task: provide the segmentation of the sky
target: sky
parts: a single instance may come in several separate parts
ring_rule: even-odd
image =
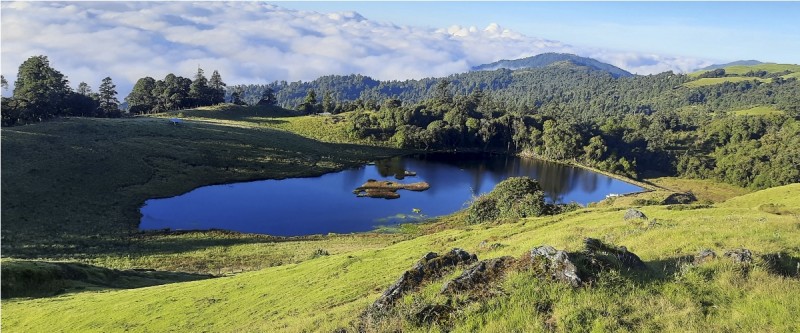
[[[13,86],[18,66],[31,55],[47,55],[52,66],[67,76],[74,88],[82,80],[96,89],[103,77],[112,76],[122,99],[138,79],[147,75],[159,79],[170,73],[191,78],[200,66],[208,73],[217,69],[228,84],[264,83],[279,80],[311,80],[326,74],[362,74],[387,81],[442,76],[467,71],[473,66],[504,59],[513,59],[549,52],[566,52],[594,58],[638,74],[652,74],[665,71],[686,72],[714,63],[753,59],[771,62],[800,64],[800,25],[796,17],[800,10],[799,2],[359,2],[1,2],[0,70]]]

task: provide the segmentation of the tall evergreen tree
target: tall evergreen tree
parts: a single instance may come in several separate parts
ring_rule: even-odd
[[[80,82],[79,84],[76,92],[79,94],[86,96],[90,96],[92,93],[91,87],[85,82]]]
[[[199,67],[198,70],[190,86],[189,95],[192,101],[193,106],[203,106],[212,104],[212,98],[210,89],[208,85],[208,81],[204,75],[204,71]]]
[[[107,77],[103,79],[99,89],[100,109],[102,109],[103,114],[110,116],[116,116],[119,112],[119,102],[116,96],[117,95],[116,86],[110,77]]]
[[[299,107],[299,111],[308,114],[315,113],[317,104],[316,95],[315,91],[312,89],[308,89],[307,93],[303,103]]]
[[[208,84],[211,90],[211,94],[210,103],[213,105],[223,103],[225,102],[225,90],[226,84],[222,80],[221,76],[217,70],[214,70]]]
[[[261,98],[257,104],[260,105],[273,105],[277,102],[273,89],[269,87],[267,87],[262,93],[262,94]]]
[[[330,91],[326,91],[324,95],[323,96],[322,107],[322,111],[328,113],[333,113],[333,112],[335,108],[335,104],[331,95]]]

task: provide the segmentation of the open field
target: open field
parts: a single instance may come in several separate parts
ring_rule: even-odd
[[[304,116],[298,117],[298,113],[273,106],[240,106],[229,104],[220,105],[179,111],[156,115],[160,117],[177,117],[218,124],[222,125],[269,128],[283,130],[316,140],[331,143],[352,143],[366,145],[385,145],[385,143],[376,142],[355,138],[346,133],[346,114],[327,116]]]
[[[2,248],[4,257],[48,257],[62,255],[71,258],[121,252],[144,251],[141,247],[151,245],[135,238],[140,215],[138,209],[146,199],[178,195],[200,186],[227,182],[318,175],[401,153],[396,150],[347,144],[327,144],[285,131],[255,126],[234,126],[188,121],[174,126],[167,119],[149,118],[119,119],[73,118],[3,129],[2,142]],[[187,252],[194,242],[202,247],[213,246],[213,241],[187,240],[180,249]],[[230,245],[236,242],[227,237],[220,240],[220,244]]]
[[[753,77],[735,77],[707,78],[701,78],[697,80],[688,82],[683,85],[686,87],[693,88],[697,87],[713,85],[720,84],[726,82],[736,82],[753,81],[768,82],[772,79],[765,79]]]
[[[689,88],[712,85],[728,82],[759,81],[762,82],[772,82],[771,78],[748,77],[742,76],[749,72],[764,71],[768,73],[776,73],[788,71],[792,72],[781,76],[783,79],[796,78],[800,77],[800,65],[786,64],[781,64],[767,63],[769,64],[749,65],[743,65],[729,66],[724,68],[727,75],[741,75],[717,78],[702,78],[685,83],[684,86]],[[709,70],[696,71],[688,75],[692,77],[697,77]]]
[[[183,331],[332,331],[339,328],[354,330],[359,322],[359,314],[390,284],[427,251],[443,252],[458,246],[484,259],[508,255],[517,257],[536,245],[548,244],[571,251],[580,251],[585,236],[628,247],[646,262],[651,272],[647,275],[604,274],[593,286],[573,289],[565,285],[539,280],[527,273],[512,273],[502,284],[504,293],[481,303],[471,303],[453,318],[453,331],[546,331],[550,326],[562,331],[601,329],[619,331],[793,331],[799,327],[795,315],[800,309],[800,279],[793,269],[775,271],[763,258],[779,253],[791,268],[800,259],[800,221],[794,210],[800,206],[800,183],[751,193],[708,208],[649,206],[641,209],[655,223],[623,221],[624,208],[588,208],[556,216],[524,219],[514,223],[455,227],[393,244],[381,249],[358,250],[227,277],[128,290],[80,293],[52,298],[4,300],[2,329],[12,331],[59,331],[92,332],[125,330],[146,331],[178,330]],[[681,266],[686,258],[707,247],[719,253],[741,246],[752,250],[757,261],[746,273],[723,258],[703,266]],[[404,298],[402,307],[410,309],[440,299],[436,291],[443,281],[437,280]],[[424,332],[430,328],[402,319],[387,327]],[[501,244],[490,248],[481,245],[482,241]]]
[[[785,114],[785,112],[777,109],[772,106],[758,106],[747,109],[734,111],[733,112],[734,114],[740,116],[763,116],[770,115]]]
[[[749,72],[754,71],[759,71],[763,70],[769,73],[774,73],[786,71],[790,71],[796,73],[800,72],[800,65],[789,64],[785,64],[765,63],[766,64],[750,65],[737,65],[725,67],[724,68],[727,74],[743,75]],[[688,75],[696,77],[703,73],[708,72],[708,70],[700,70]]]

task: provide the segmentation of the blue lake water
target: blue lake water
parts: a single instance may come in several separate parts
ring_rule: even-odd
[[[355,168],[311,178],[295,178],[279,180],[267,180],[201,187],[176,197],[148,200],[141,209],[142,216],[140,228],[146,230],[169,228],[175,230],[208,229],[212,228],[283,236],[370,231],[379,227],[423,220],[430,217],[446,215],[462,209],[474,196],[491,191],[497,183],[511,176],[529,176],[540,181],[549,201],[561,203],[576,202],[583,205],[604,199],[607,194],[620,194],[642,191],[640,187],[583,169],[545,161],[501,155],[462,153],[437,153],[398,157]],[[356,196],[352,191],[369,179],[397,181],[407,183],[426,181],[432,186],[427,191],[418,192],[399,190],[400,198],[391,200]],[[406,170],[416,172],[416,176],[403,176]]]

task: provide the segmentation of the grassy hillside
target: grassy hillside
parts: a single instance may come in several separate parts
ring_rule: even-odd
[[[286,131],[319,141],[330,143],[354,143],[366,145],[379,145],[379,143],[353,137],[347,134],[346,129],[345,113],[331,116],[299,116],[296,112],[272,106],[240,106],[229,104],[220,105],[173,112],[157,115],[161,117],[177,117],[228,126],[253,127],[277,129]]]
[[[548,244],[571,251],[581,251],[583,237],[594,237],[613,244],[623,245],[646,261],[651,273],[641,276],[611,271],[590,287],[574,289],[558,283],[542,281],[526,272],[512,274],[501,283],[503,292],[482,302],[468,303],[448,324],[455,331],[590,331],[796,331],[799,327],[795,315],[800,309],[800,281],[795,267],[800,257],[800,221],[796,215],[800,204],[800,183],[747,194],[709,208],[689,206],[650,206],[640,209],[650,218],[649,222],[623,221],[623,208],[591,208],[551,217],[531,218],[505,224],[460,226],[411,239],[380,249],[358,250],[216,279],[117,291],[91,292],[41,299],[20,299],[3,301],[2,328],[9,331],[50,331],[101,332],[126,330],[143,331],[332,331],[339,328],[354,330],[359,322],[359,314],[390,284],[427,251],[443,252],[458,246],[484,259],[508,255],[518,257],[535,246]],[[686,258],[707,247],[719,253],[740,246],[754,251],[755,265],[745,270],[723,258],[702,266],[683,266]],[[442,298],[436,293],[443,280],[437,280],[403,299],[401,308],[410,311]],[[383,328],[427,331],[430,327],[417,325],[401,316]],[[784,269],[777,269],[766,260],[780,254]],[[484,241],[498,246],[481,245]]]
[[[786,71],[796,72],[794,73],[800,72],[800,65],[790,64],[761,63],[763,64],[749,65],[736,65],[723,67],[727,75],[729,74],[743,75],[752,71],[766,71],[769,73],[774,73]],[[711,70],[701,70],[688,74],[691,76],[696,77]]]
[[[772,106],[758,106],[747,109],[734,111],[733,112],[734,114],[740,116],[761,116],[781,114],[785,114],[785,112],[777,109]]]
[[[146,199],[177,195],[203,185],[237,181],[319,175],[379,158],[399,154],[392,150],[348,144],[328,144],[288,132],[243,123],[227,124],[188,121],[176,126],[167,120],[154,118],[109,119],[73,118],[3,129],[2,140],[2,248],[4,257],[36,257],[44,255],[65,255],[70,257],[136,251],[151,244],[132,237],[136,232],[140,216],[139,209]],[[173,245],[182,250],[209,246],[207,239],[178,241],[172,239]],[[235,242],[228,237],[220,240],[220,245]]]
[[[714,85],[719,84],[726,82],[736,82],[753,81],[768,82],[772,79],[765,79],[754,77],[741,77],[735,76],[733,77],[709,78],[702,78],[692,81],[688,82],[684,84],[685,87],[694,88],[704,86]]]
[[[765,63],[754,65],[738,65],[722,67],[725,71],[726,75],[737,75],[717,78],[700,78],[696,80],[685,83],[684,86],[691,88],[718,84],[726,82],[739,82],[748,81],[771,82],[772,78],[745,77],[745,74],[749,72],[765,71],[770,74],[788,71],[790,73],[780,76],[785,79],[800,77],[800,65],[788,64]],[[688,75],[696,78],[703,74],[711,70],[701,70]]]

